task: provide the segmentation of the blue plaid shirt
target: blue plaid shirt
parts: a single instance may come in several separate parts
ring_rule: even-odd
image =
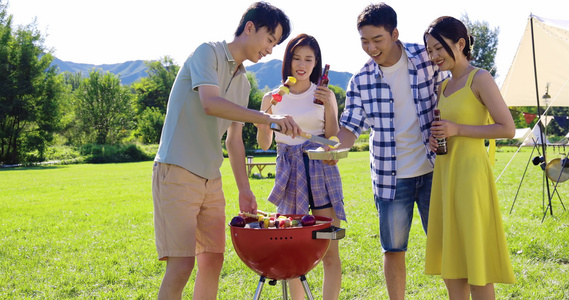
[[[282,143],[278,143],[278,148],[275,184],[268,198],[269,201],[277,206],[277,212],[283,214],[308,214],[310,209],[309,204],[309,195],[308,184],[303,156],[304,151],[310,149],[315,149],[320,145],[310,141],[306,141],[305,143],[293,146]],[[325,205],[331,203],[338,219],[346,221],[346,217],[343,202],[343,195],[341,179],[338,167],[325,164],[320,160],[309,160],[310,185],[315,207],[320,207]]]
[[[345,107],[340,120],[340,125],[353,133],[358,137],[364,131],[371,128],[370,139],[370,163],[374,197],[378,200],[393,201],[395,193],[397,169],[395,133],[394,124],[394,100],[390,87],[383,79],[383,73],[377,64],[371,58],[359,72],[352,76],[347,89]],[[435,156],[428,146],[428,141],[433,115],[432,111],[436,104],[436,87],[448,76],[448,72],[441,72],[429,59],[424,47],[418,44],[402,44],[407,54],[410,82],[416,110],[413,116],[418,118],[426,157],[433,165]]]

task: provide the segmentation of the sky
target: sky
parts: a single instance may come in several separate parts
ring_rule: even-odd
[[[0,0],[4,4],[8,3],[7,13],[13,16],[13,25],[28,25],[35,21],[38,28],[45,37],[44,45],[53,50],[53,54],[61,60],[89,64],[112,64],[135,60],[157,60],[165,56],[171,56],[179,66],[198,45],[206,41],[232,40],[242,14],[253,1],[243,0],[95,0]],[[466,13],[471,21],[486,21],[490,28],[499,28],[499,40],[496,62],[498,74],[496,80],[499,86],[509,70],[530,15],[553,19],[569,19],[568,13],[569,3],[565,0],[514,1],[494,0],[462,1],[452,0],[400,0],[385,2],[394,8],[398,16],[398,27],[401,42],[422,43],[422,34],[431,21],[442,15],[447,15],[459,18]],[[318,40],[322,51],[323,62],[330,65],[333,71],[356,73],[369,58],[362,49],[355,19],[365,6],[376,1],[364,0],[330,0],[326,1],[306,0],[269,0],[269,2],[282,9],[290,18],[292,25],[291,37],[304,33],[312,35]],[[282,58],[288,40],[274,48],[273,54],[263,58],[260,63]]]

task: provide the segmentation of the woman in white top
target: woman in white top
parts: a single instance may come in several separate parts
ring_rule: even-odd
[[[277,159],[275,185],[268,199],[277,206],[277,211],[282,214],[308,214],[310,209],[313,215],[325,216],[334,219],[333,226],[340,227],[341,220],[346,220],[343,204],[342,186],[337,166],[328,165],[319,160],[309,160],[305,152],[319,147],[320,145],[299,137],[294,138],[271,130],[267,125],[258,124],[257,141],[261,148],[265,150],[271,146],[274,135],[277,146]],[[320,48],[315,38],[305,34],[301,34],[289,41],[286,49],[282,69],[283,83],[290,76],[296,77],[296,83],[289,86],[289,93],[282,96],[282,100],[275,105],[271,105],[272,94],[278,93],[278,89],[266,94],[263,99],[261,107],[263,111],[269,108],[268,113],[291,115],[304,132],[328,138],[337,134],[339,130],[337,102],[334,93],[326,87],[317,87],[317,83],[322,74],[322,62]],[[341,265],[337,240],[332,240],[329,249],[323,259],[324,278],[323,285],[323,299],[338,299],[341,288]],[[291,295],[293,299],[304,299],[304,291],[299,279],[290,280]],[[315,98],[321,101],[322,105],[312,102]]]

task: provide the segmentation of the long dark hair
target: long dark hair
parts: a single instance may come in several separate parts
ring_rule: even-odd
[[[310,81],[316,85],[322,74],[322,64],[321,51],[318,43],[314,37],[306,34],[300,34],[294,38],[289,41],[286,48],[285,55],[282,66],[282,78],[284,83],[288,76],[292,76],[291,66],[292,62],[292,58],[296,49],[306,46],[310,47],[314,51],[315,57],[315,66],[310,76]]]
[[[427,35],[430,35],[438,41],[454,60],[456,59],[449,45],[444,41],[443,37],[448,39],[456,43],[462,38],[465,40],[465,46],[462,52],[468,60],[472,60],[472,48],[474,44],[474,38],[468,34],[468,31],[465,25],[458,19],[448,16],[443,16],[436,19],[432,22],[424,33],[423,40],[426,48],[427,44],[426,39]]]

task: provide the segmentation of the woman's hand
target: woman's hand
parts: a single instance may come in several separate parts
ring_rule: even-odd
[[[431,135],[435,138],[446,138],[458,135],[459,125],[450,121],[446,120],[442,119],[444,120],[437,121],[433,121],[431,128]]]
[[[322,101],[324,106],[334,108],[335,106],[337,111],[337,103],[336,98],[334,92],[327,87],[322,86],[318,86],[314,94],[315,99]]]

